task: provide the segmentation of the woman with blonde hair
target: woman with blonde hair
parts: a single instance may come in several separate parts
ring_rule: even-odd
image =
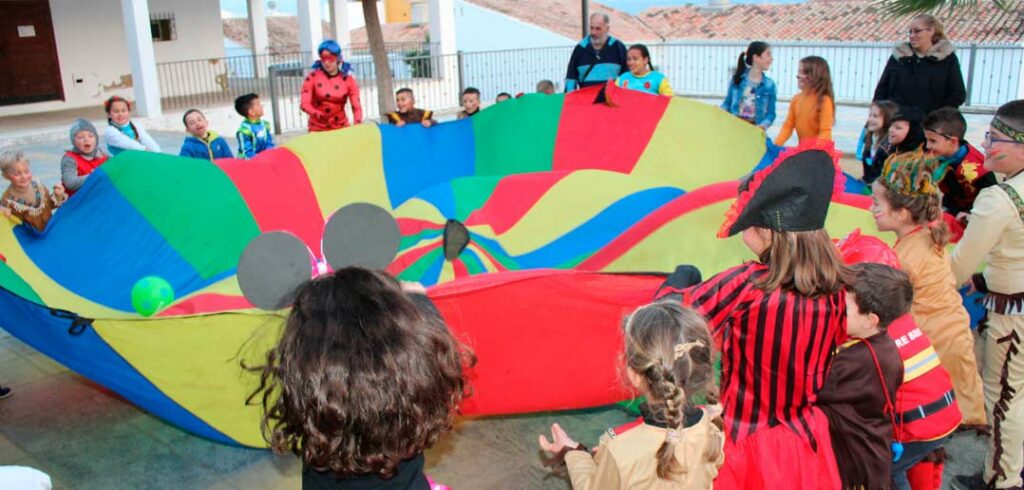
[[[966,101],[966,90],[958,58],[952,45],[947,38],[942,24],[933,16],[928,14],[920,14],[912,18],[908,31],[908,40],[896,45],[877,85],[873,100],[890,100],[901,105],[915,106],[926,114],[943,107],[957,108]]]

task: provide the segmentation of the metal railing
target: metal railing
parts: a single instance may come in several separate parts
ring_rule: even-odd
[[[390,53],[389,62],[393,76],[395,89],[406,87],[413,90],[418,108],[448,108],[458,106],[460,89],[458,82],[458,55],[434,56],[411,56],[399,53]],[[307,127],[307,116],[300,109],[300,94],[303,81],[310,69],[308,64],[278,64],[269,68],[269,92],[271,96],[273,127],[278,134]],[[360,96],[364,119],[380,118],[377,100],[374,65],[369,56],[351,57],[352,71],[360,88]],[[347,111],[352,121],[351,106]]]
[[[238,96],[247,93],[269,93],[268,73],[271,66],[311,65],[313,59],[312,54],[301,52],[296,45],[291,51],[279,48],[270,53],[256,55],[244,54],[216,58],[157,63],[157,71],[161,94],[162,109],[168,110],[229,104]],[[430,51],[434,45],[429,43],[412,42],[408,43],[387,43],[386,48],[390,55],[400,57],[419,56]],[[369,47],[362,45],[353,45],[344,50],[346,60],[355,64],[362,64],[370,59]]]
[[[415,45],[410,49],[395,49],[388,55],[396,89],[407,86],[416,92],[418,106],[436,110],[458,108],[460,90],[471,85],[481,90],[484,101],[492,100],[499,93],[533,92],[538,80],[551,79],[561,89],[572,46],[430,55],[424,45]],[[280,132],[305,128],[306,120],[298,101],[302,81],[312,58],[311,54],[295,52],[158,64],[164,109],[230,103],[237,95],[248,92],[273,94],[275,126]],[[797,94],[796,75],[799,58],[813,54],[824,57],[830,63],[836,100],[843,103],[867,103],[872,99],[876,84],[891,53],[891,43],[774,42],[773,46],[774,62],[768,74],[777,82],[779,97],[784,99]],[[738,55],[748,43],[737,41],[688,41],[649,45],[654,65],[669,78],[677,94],[704,97],[723,97]],[[967,88],[967,106],[990,108],[1023,96],[1024,47],[1015,45],[972,45],[958,46],[957,51]],[[378,117],[374,69],[371,56],[356,48],[347,57],[360,86],[365,119]]]

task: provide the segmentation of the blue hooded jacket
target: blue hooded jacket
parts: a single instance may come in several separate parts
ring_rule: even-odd
[[[207,142],[192,135],[187,136],[182,145],[179,155],[194,158],[211,160],[223,158],[230,158],[234,156],[226,140],[213,131],[209,131]]]

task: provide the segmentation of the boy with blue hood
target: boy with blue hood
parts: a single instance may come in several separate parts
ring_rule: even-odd
[[[233,154],[226,140],[215,132],[208,129],[209,124],[203,113],[197,109],[190,109],[183,115],[183,122],[189,135],[185,139],[178,155],[193,158],[206,159],[211,161],[222,158],[231,158]]]

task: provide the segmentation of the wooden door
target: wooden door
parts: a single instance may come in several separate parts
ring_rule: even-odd
[[[0,106],[63,99],[63,90],[48,0],[0,0]],[[84,7],[86,2],[74,2],[72,8]]]

